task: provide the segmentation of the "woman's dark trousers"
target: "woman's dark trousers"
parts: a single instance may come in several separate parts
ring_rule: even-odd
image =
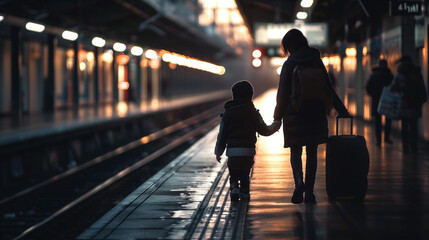
[[[236,188],[240,188],[240,192],[247,193],[249,193],[249,189],[250,181],[249,179],[250,171],[253,165],[254,161],[254,157],[250,156],[238,156],[236,157],[228,157],[228,161],[227,163],[229,171],[230,177],[230,185],[231,189]],[[239,183],[240,180],[240,185]]]
[[[307,158],[306,163],[305,186],[303,182],[302,159],[302,146],[291,146],[291,163],[295,184],[294,198],[292,198],[292,202],[298,203],[302,202],[302,192],[305,188],[306,193],[310,194],[313,196],[308,196],[310,201],[311,202],[310,197],[314,197],[313,192],[314,187],[317,168],[317,145],[307,145],[306,148]],[[295,192],[300,195],[295,196]],[[306,195],[306,201],[307,199],[307,194]]]
[[[416,118],[412,119],[402,119],[402,122],[401,131],[403,148],[403,152],[408,153],[410,150],[414,153],[418,152],[417,151],[417,141],[418,133],[417,124],[418,120],[419,119]]]

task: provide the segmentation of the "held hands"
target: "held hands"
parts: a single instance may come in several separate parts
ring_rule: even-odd
[[[217,155],[216,156],[216,160],[220,163],[221,163],[221,156]]]
[[[268,126],[269,130],[273,132],[275,132],[279,130],[281,125],[281,120],[274,120],[272,124]]]

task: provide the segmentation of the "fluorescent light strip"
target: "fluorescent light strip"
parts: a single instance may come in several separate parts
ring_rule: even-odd
[[[45,30],[45,26],[43,25],[31,22],[28,22],[25,26],[26,29],[30,31],[39,32],[43,32]]]
[[[103,39],[99,37],[94,37],[91,42],[93,46],[98,47],[104,47],[106,43],[107,42]]]
[[[122,43],[117,42],[113,45],[113,49],[118,52],[122,52],[126,50],[126,45]]]
[[[143,50],[142,48],[137,46],[133,46],[131,49],[131,54],[135,56],[141,56],[143,54]]]
[[[62,37],[67,40],[74,41],[78,38],[78,33],[70,31],[66,31],[68,30],[64,31],[62,34]]]

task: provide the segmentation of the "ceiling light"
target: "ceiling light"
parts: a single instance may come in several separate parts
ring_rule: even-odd
[[[126,45],[122,43],[117,42],[113,45],[113,49],[118,52],[122,52],[126,50]]]
[[[0,22],[4,20],[4,16],[0,15]]]
[[[150,49],[146,51],[145,56],[145,57],[149,59],[153,59],[157,58],[157,54],[154,50]]]
[[[141,56],[143,54],[143,50],[142,48],[137,46],[133,46],[131,49],[131,54],[135,56]]]
[[[91,42],[93,46],[98,47],[104,47],[106,43],[107,42],[103,39],[99,37],[95,37],[91,40],[93,41]]]
[[[301,3],[301,7],[306,8],[310,8],[312,6],[313,2],[313,0],[302,0]]]
[[[308,14],[305,12],[298,12],[296,16],[297,18],[301,20],[305,20],[307,18]]]
[[[45,28],[45,26],[43,25],[31,22],[28,22],[25,26],[26,29],[30,31],[39,32],[43,32]]]
[[[67,30],[62,33],[62,37],[67,40],[74,41],[78,38],[78,34],[76,32],[68,31]]]

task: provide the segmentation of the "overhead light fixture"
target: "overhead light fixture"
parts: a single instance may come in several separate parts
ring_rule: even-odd
[[[0,22],[4,20],[4,16],[0,15]]]
[[[30,31],[39,32],[43,32],[45,30],[45,26],[43,25],[31,22],[28,22],[25,26],[26,29]]]
[[[308,16],[309,15],[305,12],[298,12],[296,16],[297,18],[301,20],[305,20]]]
[[[145,56],[145,57],[149,59],[153,59],[157,58],[157,54],[154,50],[150,49],[146,51]]]
[[[62,37],[67,40],[74,41],[78,38],[78,33],[70,31],[66,31],[68,30],[64,31],[62,34]]]
[[[133,46],[131,49],[131,54],[135,56],[141,56],[143,54],[143,50],[142,48],[137,46]]]
[[[98,47],[104,47],[106,43],[107,42],[103,39],[99,37],[94,37],[91,42],[93,46]]]
[[[312,6],[313,2],[313,0],[302,0],[300,4],[302,6],[300,7],[306,8],[310,8]]]
[[[113,50],[117,51],[118,52],[122,52],[126,50],[126,45],[122,43],[116,42],[113,46]]]

